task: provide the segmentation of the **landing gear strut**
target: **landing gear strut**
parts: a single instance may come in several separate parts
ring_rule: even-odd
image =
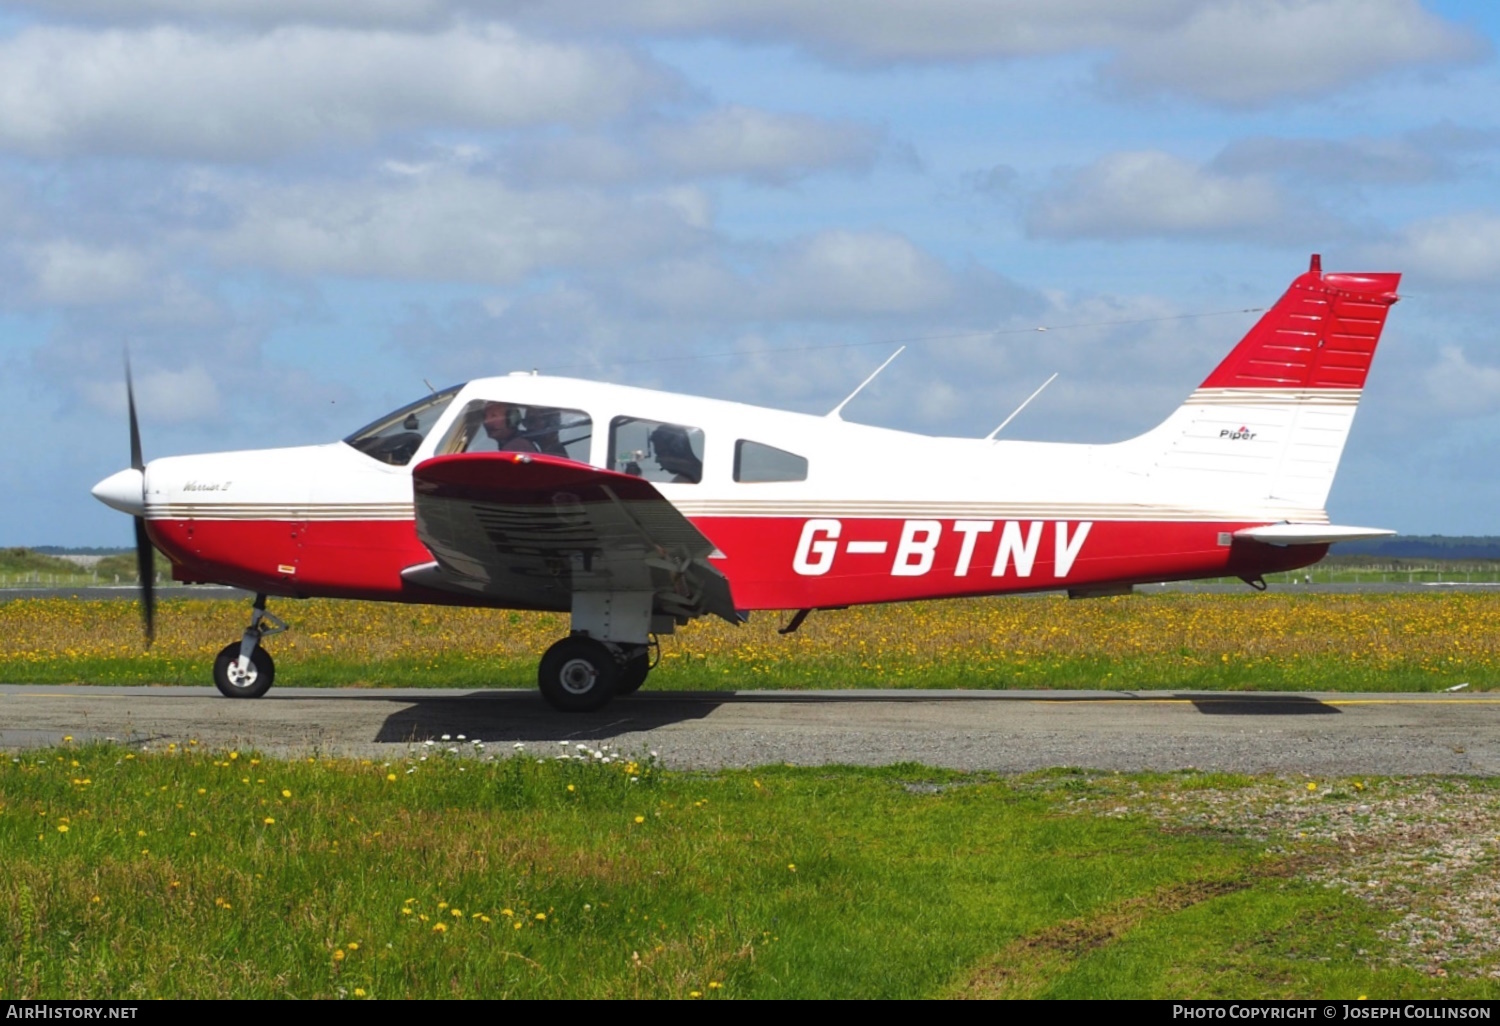
[[[286,623],[266,610],[266,594],[258,594],[255,600],[250,624],[243,633],[241,641],[228,644],[216,657],[214,668],[214,683],[223,695],[233,698],[256,698],[266,694],[274,680],[274,662],[269,654],[260,644],[263,638],[288,630]]]

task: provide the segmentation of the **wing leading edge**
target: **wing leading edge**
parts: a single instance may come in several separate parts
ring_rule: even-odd
[[[407,568],[401,576],[414,585],[487,598],[520,607],[569,610],[577,593],[650,592],[655,616],[670,616],[676,624],[708,613],[739,623],[727,579],[706,560],[716,547],[646,480],[545,454],[495,452],[439,456],[420,463],[413,472],[416,531],[437,561]]]

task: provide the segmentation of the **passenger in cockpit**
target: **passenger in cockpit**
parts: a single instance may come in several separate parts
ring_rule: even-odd
[[[702,461],[693,451],[686,429],[678,425],[660,424],[650,434],[649,441],[657,463],[665,471],[674,475],[672,483],[700,483],[702,476]]]
[[[562,419],[562,411],[557,409],[532,407],[528,410],[524,423],[524,436],[531,440],[541,452],[568,458],[568,452],[561,442],[559,435]]]
[[[500,452],[540,452],[541,448],[521,431],[523,416],[521,408],[502,402],[490,402],[485,405],[483,424],[486,434],[497,443]]]

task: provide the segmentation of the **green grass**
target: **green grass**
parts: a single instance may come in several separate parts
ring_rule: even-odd
[[[858,688],[1058,688],[1240,690],[1433,691],[1465,683],[1478,692],[1500,682],[1500,593],[1431,591],[1394,594],[1246,593],[1240,595],[1153,594],[1078,602],[1050,596],[918,602],[820,612],[790,637],[776,632],[785,614],[766,613],[737,628],[709,618],[693,622],[661,645],[662,660],[647,685],[654,690]],[[274,604],[292,629],[267,641],[281,686],[534,687],[536,659],[569,628],[564,615],[315,599]],[[240,638],[247,616],[243,602],[184,599],[163,602],[158,611],[156,644],[145,649],[136,604],[111,600],[17,599],[0,603],[0,680],[7,683],[206,684],[217,651]]]
[[[922,689],[1121,690],[1371,693],[1439,692],[1458,683],[1469,683],[1473,692],[1493,690],[1500,682],[1491,668],[1456,668],[1440,672],[1421,664],[1370,667],[1331,655],[1284,663],[1269,659],[1245,664],[1186,663],[1163,659],[1060,656],[1029,667],[997,667],[956,657],[951,663],[907,667],[894,660],[862,667],[837,659],[810,659],[746,665],[730,659],[688,652],[684,663],[668,663],[652,672],[645,689],[654,692],[690,692],[880,688]],[[538,655],[519,658],[489,658],[461,653],[431,658],[373,661],[325,659],[283,660],[273,640],[267,647],[277,659],[277,687],[303,687],[535,689]],[[79,658],[13,668],[0,662],[0,684],[211,685],[211,659],[144,656],[125,658]]]
[[[115,746],[30,751],[0,766],[0,997],[672,997],[916,997],[949,994],[1345,996],[1494,994],[1491,982],[1428,977],[1383,961],[1379,912],[1288,877],[1288,856],[1221,834],[1164,829],[1145,816],[1078,815],[1069,804],[1091,786],[1064,774],[1008,781],[900,765],[882,770],[773,768],[705,775],[661,772],[651,765],[515,757],[493,760],[434,755],[424,762],[281,761],[192,750],[137,755]],[[1195,787],[1191,775],[1146,779],[1152,788]]]

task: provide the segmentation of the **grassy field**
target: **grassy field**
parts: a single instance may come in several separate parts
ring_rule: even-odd
[[[1021,996],[1170,997],[1496,996],[1494,931],[1432,951],[1402,926],[1414,910],[1437,930],[1462,928],[1434,895],[1408,894],[1400,911],[1370,898],[1357,852],[1339,832],[1356,819],[1385,852],[1403,852],[1381,825],[1422,820],[1420,794],[1399,782],[1258,780],[1186,774],[1159,777],[1054,773],[1004,780],[900,766],[879,770],[769,768],[704,775],[659,772],[647,757],[505,751],[499,759],[456,739],[422,759],[390,763],[262,760],[250,752],[136,751],[107,746],[30,751],[0,766],[0,997],[824,997]],[[1476,783],[1427,782],[1469,803],[1470,814],[1493,815],[1500,795]],[[1470,874],[1492,880],[1493,849],[1464,854]],[[1475,904],[1454,877],[1442,890]]]
[[[662,660],[647,686],[654,689],[709,689],[903,687],[1340,690],[1434,690],[1465,683],[1481,691],[1500,681],[1500,595],[1481,593],[1247,594],[1239,595],[1169,593],[1073,602],[1052,596],[903,604],[813,614],[797,634],[779,636],[777,614],[758,614],[743,628],[701,620],[663,642]],[[312,600],[272,604],[294,629],[269,641],[281,685],[532,687],[539,653],[567,631],[565,616]],[[144,651],[136,608],[122,601],[21,600],[0,603],[0,683],[205,684],[214,653],[239,635],[248,616],[243,602],[176,600],[161,603],[155,648]]]

